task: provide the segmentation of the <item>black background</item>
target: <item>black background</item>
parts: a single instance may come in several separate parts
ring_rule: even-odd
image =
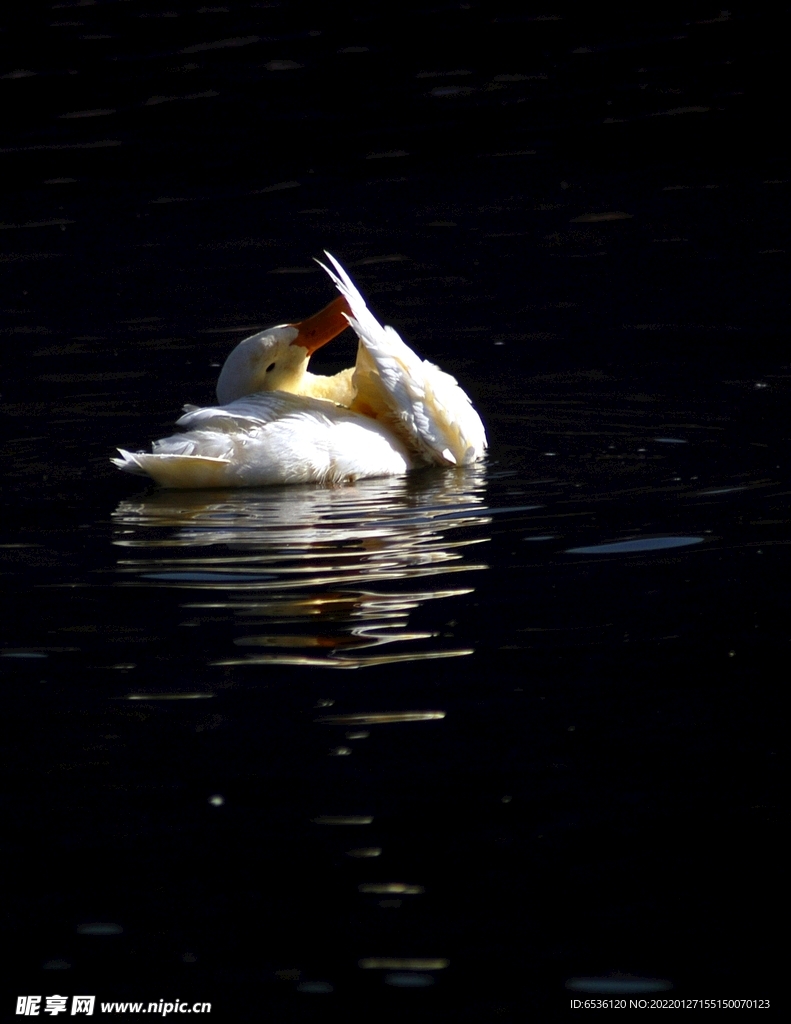
[[[567,979],[619,973],[670,980],[682,998],[779,997],[776,781],[780,694],[787,665],[788,241],[787,19],[749,6],[667,5],[646,19],[503,4],[295,4],[149,5],[131,2],[35,5],[4,13],[0,38],[2,347],[5,606],[3,820],[7,1013],[19,993],[96,992],[106,999],[211,999],[214,1020],[298,1020],[393,1011],[431,1020],[547,1020],[568,1011]],[[422,353],[457,375],[489,425],[490,467],[465,490],[505,513],[487,532],[486,571],[452,614],[454,637],[475,655],[328,675],[320,668],[214,669],[210,659],[228,651],[223,623],[186,635],[174,628],[172,589],[117,586],[111,541],[126,499],[146,491],[108,465],[115,444],[134,449],[167,432],[183,401],[211,403],[217,366],[240,335],[315,312],[332,293],[311,259],[328,248],[349,267],[376,311]],[[396,874],[424,880],[428,891],[414,914],[355,903],[360,864],[344,859],[344,838],[317,839],[309,817],[349,805],[375,815]],[[329,695],[343,712],[445,707],[447,723],[388,727],[374,756],[327,759],[311,719]],[[631,564],[568,558],[568,547],[643,533],[703,534],[707,553]],[[600,520],[566,532],[558,554],[521,563],[522,507],[541,502],[566,515],[576,487]],[[365,955],[449,956],[431,989],[397,989],[355,965]],[[138,725],[121,706],[132,661],[147,665],[138,690],[217,690],[217,727],[192,705],[142,702]],[[656,463],[632,463],[648,437],[681,436],[690,425],[710,439],[690,448],[648,447]],[[328,373],[352,362],[355,341],[344,335],[315,360]],[[80,936],[80,922],[123,921],[117,937]],[[740,494],[684,506],[704,485]],[[333,994],[298,991],[298,978],[330,980]],[[520,647],[526,622],[550,631]]]

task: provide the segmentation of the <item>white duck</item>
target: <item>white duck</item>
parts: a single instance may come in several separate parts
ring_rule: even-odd
[[[307,483],[341,484],[361,478],[395,476],[424,465],[468,465],[482,458],[487,444],[482,421],[455,379],[416,355],[391,327],[380,326],[342,266],[327,252],[335,271],[322,264],[342,295],[316,315],[300,323],[276,326],[244,340],[228,356],[217,382],[218,407],[188,407],[176,424],[188,431],[154,442],[152,453],[120,451],[121,457],[112,460],[121,470],[149,476],[165,487],[189,488]],[[357,365],[329,378],[307,373],[310,355],[350,324],[359,338]]]

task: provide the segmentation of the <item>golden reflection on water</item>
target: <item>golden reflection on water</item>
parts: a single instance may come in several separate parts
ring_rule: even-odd
[[[366,894],[388,894],[411,895],[417,895],[425,893],[425,888],[421,885],[410,884],[398,882],[390,882],[388,883],[362,883],[358,885],[358,892]]]
[[[470,555],[490,538],[480,530],[492,521],[484,500],[485,470],[477,467],[449,471],[426,471],[403,479],[361,482],[354,486],[331,489],[301,487],[222,491],[158,491],[121,502],[114,514],[114,544],[124,551],[118,561],[119,585],[176,589],[189,599],[181,606],[213,620],[226,615],[236,634],[212,665],[284,664],[348,669],[426,659],[464,656],[473,652],[444,634],[407,629],[410,613],[429,601],[472,594],[473,586],[457,586],[448,577],[488,568]]]
[[[446,713],[442,711],[407,711],[391,713],[358,713],[347,715],[326,715],[315,718],[313,722],[328,724],[385,724],[437,720],[445,718]],[[353,734],[347,733],[347,737]]]
[[[401,970],[420,971],[444,969],[449,966],[450,962],[447,958],[411,958],[389,957],[369,957],[358,960],[358,966],[363,969],[386,970]]]

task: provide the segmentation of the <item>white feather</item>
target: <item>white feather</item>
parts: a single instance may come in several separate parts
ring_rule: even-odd
[[[122,458],[113,460],[118,467],[129,472],[147,474],[169,486],[263,486],[277,484],[312,483],[339,484],[362,478],[403,475],[414,463],[406,448],[379,423],[328,402],[279,392],[266,392],[240,399],[221,407],[191,408],[177,423],[188,431],[154,442],[152,454],[121,452]],[[200,478],[210,477],[212,482],[195,484],[196,470],[194,459],[202,463]],[[185,482],[179,483],[180,470]]]
[[[368,359],[358,360],[354,381],[359,391],[379,401],[380,407],[374,406],[377,416],[385,419],[406,443],[427,461],[442,464],[470,464],[483,456],[487,443],[484,427],[469,398],[454,378],[426,360],[422,360],[404,342],[392,327],[381,325],[371,313],[356,287],[342,266],[330,253],[325,252],[335,271],[320,263],[349,304],[353,314],[350,320]]]

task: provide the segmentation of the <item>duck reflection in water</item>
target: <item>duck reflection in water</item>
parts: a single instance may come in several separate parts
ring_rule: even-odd
[[[309,487],[238,491],[160,491],[121,502],[113,516],[117,529],[114,543],[126,551],[118,563],[121,584],[192,591],[193,597],[184,607],[216,616],[224,611],[241,634],[232,639],[238,653],[223,652],[212,664],[233,665],[273,663],[350,669],[393,662],[464,656],[473,650],[456,646],[453,636],[407,629],[410,614],[430,600],[461,597],[475,588],[450,578],[488,568],[472,556],[488,538],[485,528],[490,521],[484,495],[485,474],[481,466],[424,472],[407,478],[363,481],[341,490]],[[388,652],[363,653],[384,646]]]

